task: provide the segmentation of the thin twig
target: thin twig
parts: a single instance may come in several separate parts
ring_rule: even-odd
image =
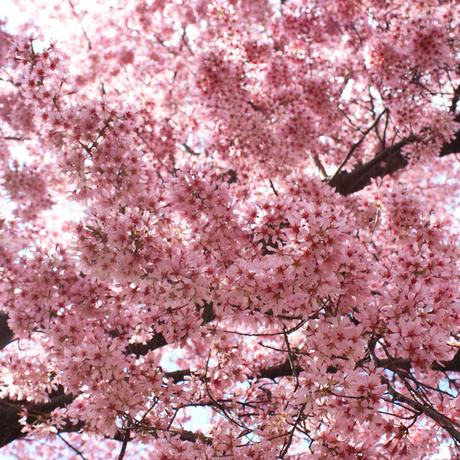
[[[340,172],[349,160],[358,147],[360,146],[366,137],[368,133],[374,129],[374,128],[378,123],[381,118],[387,111],[386,107],[381,113],[374,121],[370,127],[365,130],[361,137],[359,141],[353,144],[350,150],[345,158],[342,162],[337,170],[331,180],[332,181],[337,177]]]
[[[391,386],[390,382],[386,377],[382,377],[382,381],[387,385],[387,390],[393,398],[393,403],[400,401],[414,409],[416,413],[423,413],[437,423],[449,433],[456,442],[458,444],[460,444],[460,432],[455,427],[456,423],[432,407],[428,407],[423,404],[408,397],[398,392]]]
[[[291,334],[291,333],[296,331],[302,327],[307,321],[306,320],[302,320],[299,324],[290,329],[285,329],[285,330],[273,333],[246,333],[237,331],[220,329],[219,331],[222,332],[235,334],[244,336],[253,337],[259,337],[276,336],[286,334]]]
[[[57,436],[71,449],[79,456],[83,459],[81,460],[86,460],[86,459],[82,452],[76,448],[61,435],[63,434],[57,433]]]
[[[92,47],[92,45],[88,35],[82,23],[82,20],[76,11],[75,7],[72,1],[73,0],[68,0],[68,3],[71,9],[73,14],[77,19],[79,22],[84,36],[87,42],[88,50],[91,51]]]
[[[1,138],[4,140],[9,140],[20,141],[29,140],[32,138],[25,137],[9,136],[5,136]]]
[[[200,154],[201,153],[197,152],[191,148],[188,144],[184,142],[184,143],[181,144],[187,153],[188,153],[194,156],[199,156]]]
[[[299,387],[299,383],[298,374],[296,367],[294,363],[294,357],[289,341],[286,328],[284,328],[284,338],[287,348],[288,355],[288,359],[292,369],[293,374],[295,381],[295,387],[294,391],[297,391]]]
[[[274,186],[272,179],[270,178],[269,180],[270,186],[275,195],[278,197],[278,193]]]
[[[292,428],[289,434],[288,440],[284,444],[279,456],[282,460],[285,457],[292,443],[294,434],[300,421],[306,406],[306,403],[303,403],[296,420],[294,423]]]
[[[327,176],[327,172],[324,166],[320,160],[319,156],[317,154],[313,154],[315,155],[312,155],[313,160],[321,175],[322,179],[325,179]]]

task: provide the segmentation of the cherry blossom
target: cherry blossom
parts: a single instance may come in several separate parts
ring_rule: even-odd
[[[460,446],[460,362],[459,167],[460,140],[459,5],[454,1],[190,0],[68,0],[17,0],[22,25],[0,24],[0,448],[13,458],[258,459],[427,459],[436,454],[458,458]]]

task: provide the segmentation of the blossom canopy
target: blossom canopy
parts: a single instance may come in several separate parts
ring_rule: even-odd
[[[428,459],[437,454],[456,459],[460,448],[460,263],[459,227],[460,175],[460,4],[453,0],[66,0],[17,0],[20,15],[0,23],[0,451],[19,459],[217,459]]]

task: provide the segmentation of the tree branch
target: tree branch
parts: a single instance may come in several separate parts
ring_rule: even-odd
[[[23,427],[19,422],[23,411],[27,411],[29,424],[37,421],[42,417],[48,417],[53,410],[59,407],[64,407],[74,401],[74,396],[61,393],[50,396],[50,401],[45,403],[30,403],[22,401],[13,401],[6,398],[0,401],[0,447],[25,436],[21,431]],[[409,403],[397,393],[398,399],[437,422],[444,428],[457,440],[458,431],[452,427],[449,419],[436,411],[413,400]],[[290,362],[287,358],[283,363],[262,368],[253,376],[248,379],[269,379],[274,381],[278,378],[295,376]],[[376,361],[377,366],[395,371],[403,369],[410,369],[411,365],[409,360],[395,358]],[[433,364],[431,369],[441,371],[460,371],[460,351],[458,351],[452,360]],[[164,377],[172,379],[176,384],[184,381],[187,376],[191,376],[193,372],[189,369],[164,372]],[[175,433],[179,435],[181,440],[193,442],[201,439],[202,435],[184,431]],[[74,424],[64,428],[59,432],[79,431],[84,424]],[[336,373],[337,369],[333,366],[329,366],[325,372],[332,374]],[[295,366],[295,373],[298,374],[304,370],[301,366]],[[162,343],[158,339],[155,344]],[[122,437],[117,440],[124,441]],[[391,394],[395,396],[396,392]]]
[[[433,408],[419,402],[400,393],[393,388],[388,379],[382,377],[382,380],[387,386],[388,391],[394,399],[400,401],[414,409],[418,413],[423,413],[434,421],[448,432],[457,443],[460,443],[460,432],[455,427],[454,422]]]
[[[383,115],[388,111],[385,108],[381,113],[367,129],[363,132],[361,137],[358,141],[353,144],[350,150],[338,168],[336,172],[331,180],[332,183],[340,173],[353,154],[355,152],[365,139],[369,132],[375,128]]]
[[[0,350],[7,346],[7,345],[13,341],[13,337],[14,337],[13,331],[9,328],[8,323],[8,317],[7,313],[3,312],[0,312]]]
[[[389,175],[406,167],[408,163],[401,153],[404,147],[420,140],[420,138],[414,135],[408,137],[393,145],[380,150],[371,160],[364,164],[356,166],[352,171],[342,171],[331,179],[329,183],[339,193],[343,195],[348,195],[363,189],[370,184],[372,179]],[[441,149],[440,157],[455,153],[460,152],[460,130],[457,131],[454,139],[449,142],[444,143]],[[456,116],[455,121],[460,123],[460,115]]]
[[[22,432],[23,426],[20,422],[23,413],[27,413],[27,422],[32,424],[44,416],[47,416],[56,408],[64,407],[72,402],[75,399],[73,395],[60,394],[51,398],[47,403],[32,403],[25,401],[16,401],[6,398],[0,400],[0,448],[15,440],[20,439],[27,434]]]

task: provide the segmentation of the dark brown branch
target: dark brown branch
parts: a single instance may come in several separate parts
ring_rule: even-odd
[[[387,385],[387,389],[395,401],[400,401],[414,409],[416,413],[423,413],[434,421],[448,432],[457,443],[460,443],[460,433],[455,426],[454,422],[433,408],[419,402],[400,393],[393,388],[387,378],[382,378],[383,382]]]
[[[358,166],[350,172],[346,171],[342,171],[328,183],[337,190],[337,192],[343,195],[348,195],[356,192],[368,186],[373,178],[382,177],[393,173],[407,166],[408,162],[401,154],[402,148],[416,141],[417,137],[413,136],[399,142],[390,147],[383,149],[375,155],[373,159],[366,163]]]
[[[123,459],[125,455],[128,443],[130,439],[130,430],[126,430],[126,431],[123,438],[122,445],[119,455],[117,460],[123,460]]]
[[[1,139],[6,140],[22,141],[28,140],[32,139],[27,137],[11,136],[5,136]]]
[[[406,167],[408,163],[401,153],[404,147],[420,140],[418,136],[410,136],[397,143],[381,150],[375,155],[373,159],[364,164],[358,165],[351,171],[342,171],[337,175],[328,183],[333,187],[342,195],[348,195],[363,189],[370,184],[372,179],[389,175]],[[460,152],[460,131],[457,131],[455,138],[451,141],[444,144],[441,149],[440,157],[455,153]],[[455,121],[460,122],[460,115],[456,116]]]
[[[167,342],[163,334],[159,333],[153,336],[146,344],[137,343],[131,344],[127,347],[126,351],[130,354],[134,354],[137,356],[141,356],[146,354],[151,351],[158,349],[167,345]]]
[[[82,452],[79,450],[63,437],[61,433],[57,433],[58,438],[62,440],[71,450],[75,452],[75,454],[79,456],[82,460],[86,460],[86,459]]]
[[[137,356],[141,356],[146,354],[151,351],[161,348],[169,344],[168,343],[162,333],[157,333],[145,344],[137,343],[128,345],[125,351],[129,354],[134,354]],[[212,303],[205,302],[201,310],[201,317],[204,325],[211,322],[216,318]],[[199,306],[197,304],[197,309]]]
[[[24,401],[14,401],[7,398],[0,400],[0,448],[13,441],[26,436],[22,431],[23,426],[19,421],[22,416],[22,412],[27,413],[27,422],[32,423],[36,422],[42,417],[47,417],[53,410],[70,404],[74,399],[73,395],[62,394],[51,398],[48,402],[42,403],[32,403]]]
[[[164,377],[172,379],[174,383],[179,383],[185,380],[185,376],[186,377],[193,375],[190,369],[183,369],[185,370],[180,370],[169,372],[164,373]]]
[[[74,400],[73,396],[59,392],[50,396],[49,402],[36,404],[21,401],[17,402],[7,399],[0,400],[0,447],[25,436],[21,431],[23,427],[19,422],[22,410],[27,410],[28,416],[28,422],[33,423],[42,417],[46,418],[54,409],[68,405]],[[286,359],[283,363],[262,368],[254,378],[260,379],[264,378],[272,380],[283,377],[292,377],[294,373],[290,361]],[[437,422],[444,428],[456,439],[458,432],[448,424],[452,422],[441,414],[429,408],[420,409],[421,404],[413,400],[409,402],[399,398],[403,402],[420,412],[424,413]],[[377,360],[376,365],[396,372],[402,370],[408,371],[412,365],[409,360],[397,358],[393,359]],[[458,351],[452,360],[433,364],[431,369],[441,371],[460,371],[460,351]],[[174,383],[179,383],[194,373],[189,369],[185,369],[164,373],[164,377],[172,379]],[[200,439],[200,435],[185,431],[178,434],[181,440],[195,442]],[[63,428],[61,432],[77,431],[83,428],[83,424],[75,424]],[[337,369],[333,366],[329,366],[325,372],[332,374],[336,373]],[[297,375],[303,370],[301,366],[296,366],[295,371]],[[156,346],[164,342],[158,339],[153,342]]]
[[[455,113],[457,105],[460,99],[460,85],[455,88],[451,104],[450,108],[450,112]]]
[[[457,153],[460,152],[460,129],[458,132],[457,130],[455,137],[451,142],[444,144],[442,148],[440,153],[440,157],[443,157],[453,153]],[[460,115],[456,117],[456,121],[460,123]]]
[[[194,156],[199,156],[200,154],[201,153],[197,152],[190,147],[187,143],[183,143],[182,145],[187,153],[188,153]]]
[[[0,312],[0,350],[7,346],[7,345],[13,341],[13,337],[14,337],[13,331],[9,328],[8,323],[8,316],[5,312]]]
[[[74,399],[73,395],[60,394],[61,395],[50,398],[49,402],[36,404],[22,401],[13,401],[7,398],[0,400],[0,448],[12,442],[26,437],[26,433],[22,432],[23,426],[19,421],[24,413],[28,414],[27,423],[32,424],[49,417],[51,412],[57,408],[64,407],[71,403]],[[200,433],[194,433],[190,431],[172,429],[167,431],[177,436],[183,441],[194,442],[202,441],[209,444],[212,440]],[[77,423],[69,423],[59,429],[59,433],[80,432],[84,427],[83,422]],[[129,430],[124,433],[118,431],[113,438],[114,439],[123,443],[122,449],[120,455],[125,452],[127,443],[130,439]]]
[[[438,362],[433,363],[432,368],[433,370],[442,371],[447,372],[445,371],[456,372],[460,372],[460,350],[458,350],[452,359],[448,361],[441,361],[441,363],[436,363]]]
[[[286,360],[284,363],[264,368],[261,370],[258,376],[260,378],[265,378],[273,380],[280,377],[291,376],[293,375],[293,371],[289,360]],[[299,373],[303,370],[300,366],[296,366],[296,372]]]

